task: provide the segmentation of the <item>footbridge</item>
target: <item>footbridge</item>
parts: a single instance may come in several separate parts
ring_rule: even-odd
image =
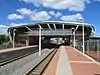
[[[45,41],[46,40],[50,42],[50,40],[54,42],[58,40],[57,39],[61,40],[62,41],[66,41],[64,40],[68,39],[67,41],[69,40],[70,43],[73,39],[74,41],[81,38],[82,38],[83,34],[82,35],[83,31],[83,24],[84,26],[84,36],[86,37],[90,37],[91,33],[95,31],[94,27],[90,24],[86,23],[70,22],[39,22],[41,23],[36,23],[23,25],[19,26],[11,27],[8,29],[8,31],[10,38],[11,42],[15,41],[16,42],[24,44],[31,45],[38,44],[39,38],[40,37],[42,41]]]

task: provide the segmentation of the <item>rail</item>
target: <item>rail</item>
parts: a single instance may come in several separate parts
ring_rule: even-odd
[[[30,50],[30,52],[27,52],[28,50],[26,52],[13,56],[11,56],[5,59],[0,60],[0,66],[3,66],[7,64],[20,59],[32,54],[38,51],[37,49],[31,48],[35,50]],[[27,49],[29,49],[28,47]],[[23,51],[24,51],[24,50],[23,49]],[[15,53],[16,53],[16,52],[15,51]]]
[[[26,75],[42,75],[43,71],[44,71],[51,60],[55,54],[57,50],[56,49],[51,52],[46,56],[38,63],[33,67],[34,68],[30,70]]]

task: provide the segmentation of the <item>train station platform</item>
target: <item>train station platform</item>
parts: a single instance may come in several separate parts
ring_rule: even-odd
[[[66,46],[61,46],[58,50],[57,52],[49,64],[44,72],[44,75],[100,75],[100,63],[99,63],[95,61],[90,57],[84,54],[83,54],[79,51],[75,49],[72,48],[74,47]]]
[[[34,46],[30,46],[18,47],[12,48],[0,49],[0,53],[6,52],[15,51],[19,50],[24,49],[35,47],[37,47],[37,45],[32,45]]]

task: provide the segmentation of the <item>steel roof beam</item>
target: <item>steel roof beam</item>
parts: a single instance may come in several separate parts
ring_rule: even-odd
[[[50,30],[52,30],[52,29],[49,24],[50,23],[47,24]]]
[[[43,29],[43,27],[39,24],[38,23],[39,28]]]
[[[62,24],[62,29],[64,29],[64,24]]]
[[[56,30],[56,26],[54,22],[53,26],[54,25],[55,30]]]
[[[28,28],[30,27],[24,26],[30,31],[32,31],[32,29]]]
[[[74,29],[77,30],[79,26],[80,25],[76,25],[78,26]]]

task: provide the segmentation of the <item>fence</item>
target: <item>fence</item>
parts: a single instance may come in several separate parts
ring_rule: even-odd
[[[86,54],[95,59],[95,60],[100,62],[100,38],[99,40],[97,39],[87,39],[89,40],[85,40],[84,44],[85,44],[84,50],[85,48],[85,54]],[[82,41],[77,41],[77,45],[76,48],[81,51],[83,51],[82,46]]]

